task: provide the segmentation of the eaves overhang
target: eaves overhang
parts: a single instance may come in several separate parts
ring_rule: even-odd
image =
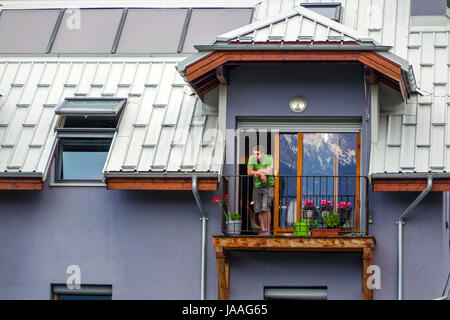
[[[158,190],[162,191],[173,190],[184,191],[192,190],[192,181],[193,177],[197,177],[197,182],[198,190],[203,191],[214,191],[218,189],[219,179],[218,173],[152,173],[144,172],[138,173],[126,172],[111,172],[103,174],[108,189],[115,190]]]
[[[416,88],[412,70],[407,61],[396,56],[389,52],[390,46],[367,46],[356,44],[322,44],[310,45],[297,43],[280,45],[272,44],[239,44],[198,46],[201,52],[177,64],[177,69],[185,80],[201,99],[204,94],[216,88],[219,84],[228,85],[227,67],[251,63],[264,63],[308,62],[312,63],[317,62],[339,63],[343,62],[352,63],[360,63],[372,70],[378,75],[381,80],[400,92],[405,101]]]
[[[450,173],[430,172],[411,172],[407,173],[378,173],[369,175],[373,191],[376,192],[421,192],[427,187],[427,178],[431,176],[433,179],[433,185],[431,191],[436,192],[450,191]]]

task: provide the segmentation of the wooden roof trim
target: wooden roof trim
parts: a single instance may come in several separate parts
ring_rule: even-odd
[[[205,85],[204,80],[210,78],[210,81],[214,81],[210,75],[216,73],[216,69],[228,63],[275,62],[293,62],[297,61],[310,62],[332,61],[335,62],[360,62],[382,74],[397,83],[400,91],[405,100],[409,92],[408,86],[400,66],[396,63],[374,52],[366,51],[280,51],[246,50],[231,50],[229,51],[215,51],[210,54],[186,67],[185,73],[188,81],[201,97],[208,90],[217,86],[217,82],[211,85]],[[201,82],[201,89],[196,85]]]
[[[378,192],[380,191],[389,192],[401,191],[406,192],[421,192],[426,188],[427,184],[427,180],[425,178],[397,179],[393,178],[391,179],[374,179],[372,183],[373,191]],[[441,179],[435,178],[437,179],[433,179],[433,185],[431,191],[441,192],[444,191],[450,191],[450,178],[445,178]]]
[[[43,190],[44,183],[42,179],[40,178],[0,178],[0,190]]]
[[[192,190],[192,178],[156,178],[141,177],[131,178],[127,177],[125,178],[115,177],[106,179],[107,189],[118,190]],[[218,189],[218,178],[198,178],[198,190],[203,191],[213,191]]]

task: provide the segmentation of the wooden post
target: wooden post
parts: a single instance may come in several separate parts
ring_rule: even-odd
[[[363,266],[362,287],[362,299],[365,300],[373,300],[373,289],[369,289],[367,286],[367,281],[370,275],[367,272],[368,267],[372,265],[373,265],[374,259],[374,248],[368,247],[363,249]]]
[[[216,247],[216,262],[217,266],[218,286],[218,300],[229,300],[229,255],[228,250],[224,250],[223,247]]]

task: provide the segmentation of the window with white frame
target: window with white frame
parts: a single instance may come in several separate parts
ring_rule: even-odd
[[[89,182],[102,181],[102,171],[107,158],[113,137],[118,127],[123,108],[126,102],[126,98],[66,98],[57,108],[55,112],[59,117],[57,128],[58,143],[55,155],[55,181],[60,182],[78,182],[82,181]]]

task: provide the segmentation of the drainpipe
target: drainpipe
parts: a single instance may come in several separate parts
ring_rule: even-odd
[[[431,190],[433,183],[433,179],[431,175],[427,175],[427,186],[422,192],[409,206],[400,216],[397,221],[398,229],[398,300],[403,300],[403,226],[405,222],[404,220],[410,215],[412,211],[423,199]]]
[[[443,295],[440,297],[433,300],[448,300],[450,289],[450,273],[449,273],[446,284],[444,290]]]
[[[205,300],[205,281],[206,261],[205,257],[206,253],[206,223],[208,219],[204,210],[197,186],[197,176],[193,175],[192,178],[192,190],[194,198],[197,204],[202,215],[200,219],[202,223],[201,249],[201,267],[200,290],[200,300]]]

